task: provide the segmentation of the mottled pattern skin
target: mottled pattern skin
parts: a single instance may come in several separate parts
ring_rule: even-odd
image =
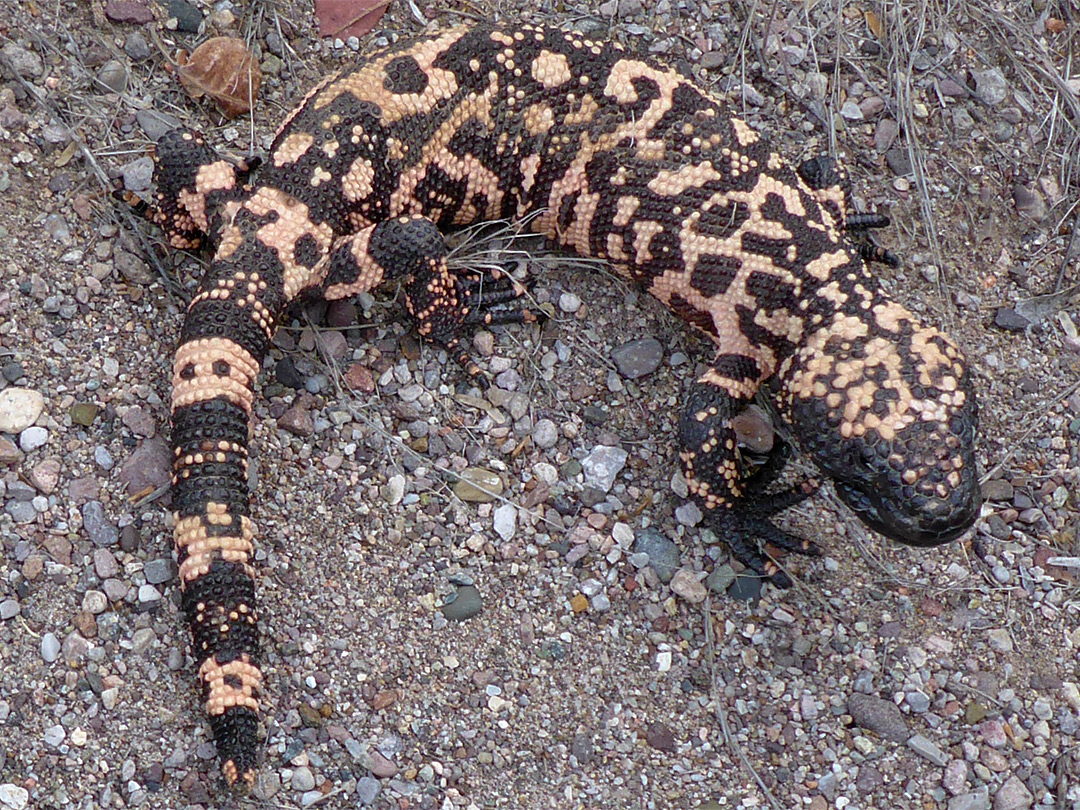
[[[505,29],[459,28],[394,46],[319,84],[284,122],[259,173],[250,180],[186,130],[168,134],[158,146],[156,219],[176,247],[211,246],[215,256],[187,314],[174,364],[173,415],[175,537],[183,596],[224,776],[230,782],[252,782],[256,760],[261,675],[251,559],[253,537],[246,469],[254,381],[283,309],[301,295],[341,298],[399,278],[419,334],[456,350],[464,326],[483,319],[475,285],[449,271],[440,230],[490,218],[518,218],[533,213],[532,227],[571,252],[607,260],[716,343],[713,366],[689,389],[679,431],[685,477],[707,520],[746,565],[783,586],[791,581],[761,549],[761,542],[812,554],[814,546],[773,526],[767,517],[807,496],[810,486],[765,496],[760,490],[783,464],[783,448],[753,474],[744,462],[732,423],[767,379],[777,380],[777,404],[795,438],[861,518],[889,537],[915,546],[943,543],[969,528],[979,508],[972,444],[977,410],[963,356],[951,340],[884,296],[850,230],[879,226],[882,218],[852,213],[842,172],[828,161],[792,166],[718,99],[672,68],[577,35],[525,26]]]

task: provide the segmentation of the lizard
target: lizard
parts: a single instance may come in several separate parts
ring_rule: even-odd
[[[857,233],[885,219],[854,211],[847,174],[828,158],[794,165],[714,93],[664,62],[571,32],[525,24],[458,26],[394,43],[319,82],[283,121],[259,169],[225,160],[192,129],[171,130],[155,146],[155,194],[149,214],[176,249],[210,248],[214,256],[187,310],[173,362],[172,417],[174,538],[182,597],[223,775],[229,784],[251,785],[256,773],[262,681],[252,552],[256,535],[247,483],[249,425],[257,376],[278,324],[291,303],[307,296],[336,300],[397,281],[418,334],[453,353],[471,375],[479,372],[460,340],[471,324],[516,317],[490,308],[515,294],[505,289],[486,299],[472,277],[449,270],[443,232],[481,220],[529,218],[530,228],[568,252],[605,260],[620,274],[636,282],[716,345],[710,367],[689,386],[677,431],[688,494],[740,562],[782,588],[792,583],[762,546],[813,554],[817,546],[774,525],[772,516],[808,496],[811,486],[764,494],[783,462],[780,448],[756,471],[745,461],[733,422],[767,383],[792,436],[859,519],[888,538],[913,546],[936,546],[961,536],[977,518],[980,501],[974,452],[978,410],[970,370],[957,343],[889,297],[868,264],[884,254],[867,249]]]

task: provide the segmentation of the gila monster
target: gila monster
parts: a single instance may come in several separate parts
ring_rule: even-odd
[[[247,467],[253,388],[280,317],[301,296],[341,299],[397,279],[419,334],[449,350],[475,373],[459,341],[465,326],[493,317],[473,278],[448,270],[442,231],[478,221],[530,217],[531,228],[572,253],[604,259],[712,340],[717,350],[710,368],[691,385],[678,431],[685,480],[710,525],[746,566],[782,587],[791,581],[761,549],[763,544],[813,554],[815,546],[771,524],[770,516],[807,496],[811,485],[767,496],[760,491],[783,461],[753,470],[740,450],[732,423],[766,381],[775,381],[775,403],[796,441],[865,524],[904,544],[929,547],[954,539],[972,524],[980,507],[973,446],[978,411],[965,361],[952,340],[888,298],[866,264],[869,257],[851,231],[880,224],[877,217],[853,212],[846,176],[828,159],[792,165],[717,97],[677,70],[609,42],[529,25],[499,28],[485,25],[455,28],[389,46],[319,83],[284,120],[259,171],[223,160],[191,129],[173,130],[157,143],[153,217],[176,248],[211,247],[214,257],[186,314],[174,362],[172,414],[174,536],[183,600],[223,775],[229,784],[253,782],[256,767],[261,679]]]

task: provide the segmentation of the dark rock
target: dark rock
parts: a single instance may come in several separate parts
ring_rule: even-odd
[[[645,738],[647,743],[653,748],[670,753],[676,751],[676,742],[673,733],[669,727],[660,721],[654,721],[647,726],[645,732]]]
[[[644,338],[630,341],[618,347],[611,352],[611,357],[621,375],[628,379],[637,379],[652,373],[659,367],[663,357],[663,349],[659,341],[653,338]]]
[[[1016,310],[1010,307],[1001,307],[996,311],[994,319],[994,324],[999,328],[1009,331],[1021,332],[1031,326],[1031,322],[1016,312]]]
[[[104,11],[107,18],[113,22],[135,24],[142,24],[153,22],[155,18],[153,10],[146,4],[137,0],[107,0]]]
[[[900,710],[894,703],[872,695],[856,693],[848,697],[848,711],[856,724],[860,727],[874,732],[886,739],[895,742],[904,742],[910,734]]]
[[[171,479],[172,453],[163,437],[155,437],[146,440],[124,461],[119,473],[119,478],[126,486],[128,495],[133,495],[149,489],[154,490],[168,485]]]
[[[304,377],[297,369],[294,362],[291,357],[284,357],[275,364],[275,375],[278,382],[287,387],[294,389],[301,389],[304,385]]]

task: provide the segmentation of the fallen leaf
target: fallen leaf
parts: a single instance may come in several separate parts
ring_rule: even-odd
[[[217,37],[206,41],[189,55],[183,49],[177,53],[178,72],[183,86],[192,98],[198,99],[205,95],[213,99],[227,118],[234,118],[250,111],[261,84],[261,71],[252,54],[241,40],[229,37]]]
[[[319,26],[320,36],[325,37],[346,38],[350,36],[363,37],[373,29],[389,5],[390,0],[315,0],[314,8]]]
[[[1056,34],[1063,32],[1067,26],[1064,20],[1050,17],[1046,19],[1044,26],[1047,33]]]
[[[881,20],[873,11],[865,11],[864,14],[865,20],[870,31],[874,37],[880,40],[882,38],[883,28]]]

